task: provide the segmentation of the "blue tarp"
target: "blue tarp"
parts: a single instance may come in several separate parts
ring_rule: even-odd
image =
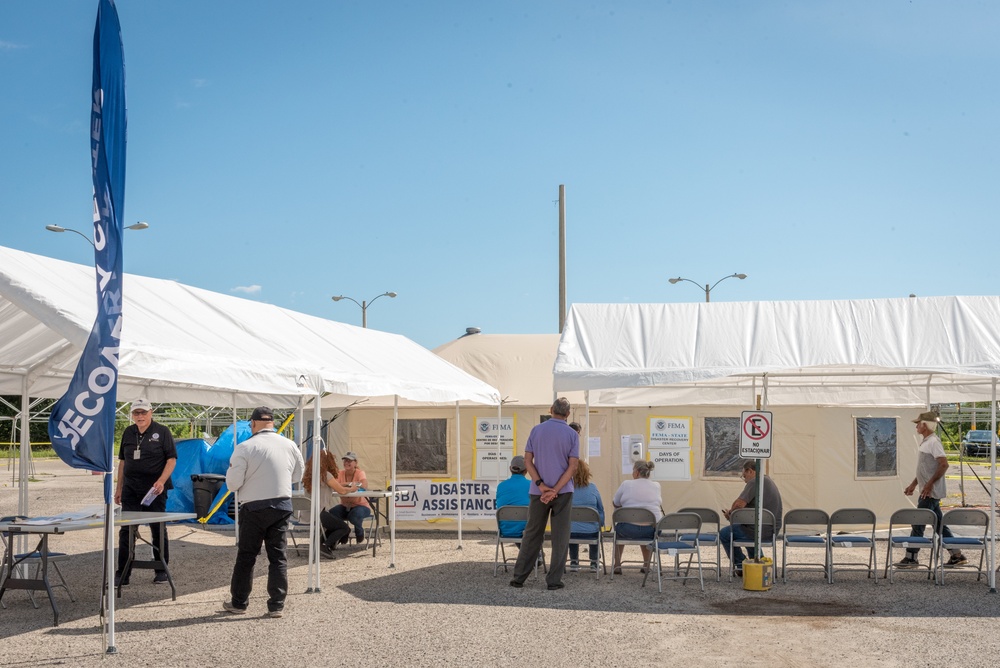
[[[186,439],[176,442],[177,456],[177,463],[171,477],[174,489],[169,492],[167,504],[167,512],[195,512],[193,487],[191,476],[199,474],[212,474],[225,475],[234,450],[233,427],[229,426],[211,446],[203,439]],[[228,502],[208,520],[208,524],[232,524],[233,520],[227,515]],[[236,427],[236,443],[243,442],[252,435],[249,421],[238,421]],[[209,507],[214,507],[229,491],[224,483]]]

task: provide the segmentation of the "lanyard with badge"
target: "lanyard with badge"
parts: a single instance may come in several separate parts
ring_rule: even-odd
[[[145,437],[145,433],[139,434],[139,438],[133,455],[133,460],[140,461],[141,453],[141,444]]]

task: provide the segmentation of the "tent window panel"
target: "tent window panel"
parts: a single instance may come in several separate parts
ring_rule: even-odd
[[[895,418],[857,417],[855,421],[856,449],[856,474],[857,478],[893,477],[897,476],[897,426]]]
[[[447,419],[399,419],[397,437],[397,473],[402,474],[448,474]]]
[[[705,417],[704,422],[705,453],[704,472],[704,477],[733,478],[738,478],[742,468],[742,461],[739,455],[740,435],[740,417]]]

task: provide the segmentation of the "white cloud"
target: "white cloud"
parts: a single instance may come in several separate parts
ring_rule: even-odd
[[[250,295],[256,295],[260,293],[263,287],[259,285],[250,285],[248,286],[238,286],[231,289],[231,292],[240,293]]]
[[[19,44],[14,43],[2,40],[0,40],[0,50],[11,50],[24,48],[24,46]]]
[[[208,80],[199,78],[194,80],[193,78],[192,83],[195,88],[204,88],[210,85]]]

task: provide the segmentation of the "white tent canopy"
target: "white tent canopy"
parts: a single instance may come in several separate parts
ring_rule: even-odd
[[[669,304],[584,304],[572,306],[554,364],[555,391],[587,390],[590,405],[743,405],[753,409],[755,397],[762,392],[766,405],[869,406],[926,406],[933,402],[992,401],[992,432],[996,431],[996,390],[1000,369],[1000,296],[832,301]],[[991,511],[996,501],[996,451],[991,450]],[[994,553],[990,550],[988,573],[991,591],[995,591]],[[992,541],[996,538],[995,513],[989,511]]]
[[[119,369],[119,400],[125,401],[144,396],[155,402],[169,401],[221,405],[255,406],[266,402],[278,407],[295,407],[300,397],[328,393],[358,397],[392,395],[419,401],[496,403],[498,391],[402,336],[321,319],[263,303],[186,286],[176,282],[126,274],[124,281],[125,298]],[[0,394],[22,394],[22,384],[27,377],[29,396],[55,398],[63,394],[91,329],[96,311],[93,268],[0,247]]]
[[[215,293],[170,281],[125,274],[123,281],[123,325],[119,358],[118,399],[125,402],[142,396],[152,400],[249,407],[266,403],[275,407],[301,407],[307,399],[313,399],[317,434],[320,420],[319,398],[327,392],[351,397],[394,396],[416,401],[499,403],[498,391],[402,336],[338,323],[257,302]],[[22,425],[26,424],[27,397],[59,398],[65,391],[94,322],[96,312],[94,268],[0,247],[0,393],[22,396]],[[319,495],[315,496],[310,556],[310,586],[319,584],[317,515]],[[26,478],[27,430],[22,428],[20,513],[27,512]],[[314,476],[318,476],[318,458],[314,458]]]
[[[992,379],[1000,376],[1000,296],[833,301],[696,303],[676,304],[580,304],[572,306],[554,366],[555,390],[603,390],[591,399],[592,405],[636,405],[656,403],[747,404],[763,374],[767,374],[769,404],[914,406],[935,402],[990,400]]]

